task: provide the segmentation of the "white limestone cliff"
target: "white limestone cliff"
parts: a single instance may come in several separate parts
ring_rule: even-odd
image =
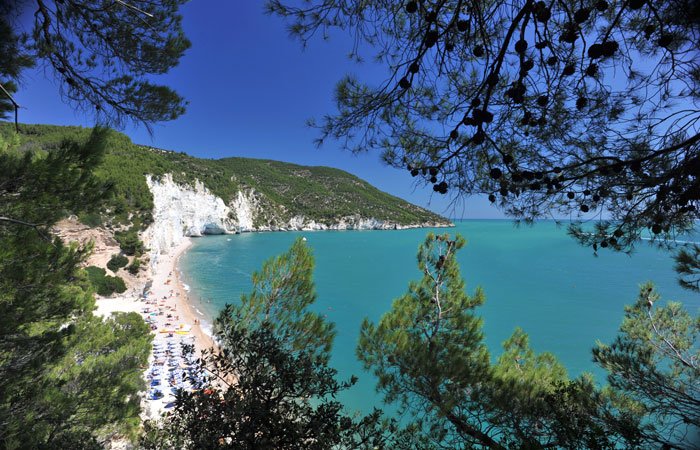
[[[232,209],[233,216],[239,231],[254,231],[254,227],[253,223],[254,219],[254,209],[257,209],[257,204],[254,195],[250,194],[247,195],[239,190],[236,197],[233,201],[229,202]]]
[[[176,246],[187,236],[200,236],[204,234],[218,234],[229,232],[234,224],[229,221],[229,209],[221,199],[213,194],[200,182],[196,182],[194,186],[182,186],[174,182],[170,173],[159,179],[155,179],[150,175],[146,177],[148,186],[153,196],[153,222],[142,235],[146,247],[150,249],[152,260],[157,259],[157,255],[168,252],[172,247]]]
[[[384,221],[373,218],[365,218],[358,215],[339,217],[336,223],[329,225],[323,223],[319,223],[301,216],[294,216],[286,225],[284,229],[298,231],[333,230],[395,230],[426,227],[446,227],[452,225],[428,222],[404,225],[388,221]]]
[[[266,212],[268,217],[275,212],[264,210],[255,191],[239,192],[228,204],[208,190],[201,182],[195,181],[194,186],[175,183],[170,173],[158,179],[146,175],[147,184],[153,196],[153,222],[141,236],[150,253],[152,265],[156,263],[159,255],[167,253],[174,247],[180,244],[185,237],[251,231],[320,230],[353,230],[400,229],[430,226],[444,226],[433,223],[425,223],[406,225],[353,215],[338,218],[336,223],[328,225],[297,215],[286,221],[276,220],[279,225],[272,226],[256,225],[255,220]]]

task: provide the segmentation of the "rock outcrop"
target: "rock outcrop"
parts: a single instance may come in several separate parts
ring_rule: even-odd
[[[168,174],[158,179],[147,175],[147,184],[153,196],[153,222],[142,235],[146,247],[150,249],[152,262],[157,260],[157,255],[168,252],[171,248],[177,245],[186,237],[230,233],[257,231],[320,230],[383,230],[443,226],[450,226],[443,223],[419,223],[406,225],[354,215],[339,217],[332,223],[320,223],[297,214],[285,219],[286,210],[272,211],[266,209],[260,196],[251,190],[247,192],[239,191],[228,204],[208,190],[201,182],[197,181],[193,185],[181,185],[174,182],[172,175]],[[264,216],[266,220],[258,220]]]
[[[222,199],[215,196],[200,182],[196,182],[194,186],[180,186],[173,181],[169,174],[157,179],[147,175],[147,184],[153,196],[153,222],[143,233],[142,238],[147,248],[155,255],[165,253],[172,247],[177,245],[187,236],[200,236],[204,234],[224,234],[233,228],[228,218],[229,209]]]

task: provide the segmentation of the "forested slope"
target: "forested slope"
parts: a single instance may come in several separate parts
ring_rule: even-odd
[[[320,223],[330,224],[342,217],[354,215],[402,225],[410,225],[430,223],[447,225],[449,221],[431,212],[381,191],[352,174],[331,167],[310,167],[276,161],[245,158],[201,159],[182,153],[135,144],[124,134],[112,131],[104,159],[97,169],[98,176],[113,183],[114,194],[100,214],[82,218],[94,225],[106,219],[126,225],[131,223],[141,228],[152,220],[153,199],[147,185],[145,175],[150,174],[157,178],[168,173],[172,174],[174,182],[192,186],[198,179],[213,193],[228,203],[241,191],[253,191],[260,197],[267,208],[274,210],[278,218],[284,221],[294,216],[301,216]],[[37,148],[49,151],[65,139],[86,139],[91,129],[71,126],[20,125],[20,136],[14,136],[14,125],[0,122],[0,136],[4,141],[19,140],[21,149]]]

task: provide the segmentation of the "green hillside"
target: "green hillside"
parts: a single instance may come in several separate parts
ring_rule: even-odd
[[[300,215],[318,222],[329,224],[344,216],[354,215],[407,225],[427,222],[448,223],[445,219],[431,212],[383,192],[357,177],[341,170],[327,167],[310,167],[276,161],[245,158],[205,159],[195,158],[183,153],[173,152],[135,144],[124,134],[112,132],[105,157],[97,172],[100,177],[114,183],[114,195],[98,216],[86,217],[84,221],[94,224],[106,220],[116,223],[141,228],[150,222],[153,201],[145,179],[146,173],[158,177],[170,172],[176,182],[191,185],[198,179],[212,192],[228,203],[240,190],[253,189],[261,198],[266,210],[278,219],[287,220],[293,216]],[[91,129],[81,127],[41,125],[20,125],[20,136],[15,136],[13,124],[0,122],[0,147],[13,139],[20,149],[50,150],[64,139],[86,139]]]

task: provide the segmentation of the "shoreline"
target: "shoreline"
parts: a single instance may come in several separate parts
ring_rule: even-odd
[[[170,271],[175,282],[175,286],[177,290],[176,299],[176,304],[182,312],[188,323],[192,325],[191,333],[195,338],[195,348],[198,356],[201,355],[201,351],[216,348],[216,344],[212,336],[204,330],[201,323],[202,315],[198,313],[192,303],[193,299],[190,298],[189,292],[185,287],[179,267],[180,259],[192,245],[192,238],[187,237],[187,245],[178,252],[173,258]]]
[[[182,256],[192,244],[191,237],[185,237],[178,245],[171,247],[167,253],[158,254],[149,274],[141,286],[117,297],[96,299],[95,315],[107,317],[114,312],[138,312],[151,329],[153,340],[147,366],[144,370],[144,379],[147,384],[146,391],[142,393],[142,404],[141,420],[158,419],[172,406],[173,397],[172,390],[175,386],[188,386],[184,374],[194,363],[182,355],[180,343],[194,344],[194,359],[199,358],[204,350],[208,350],[216,347],[213,337],[206,333],[201,324],[201,317],[195,311],[180,275],[179,262]],[[181,372],[175,381],[173,375],[177,372]],[[153,395],[157,390],[159,397]],[[171,373],[172,368],[178,369]]]
[[[193,298],[185,287],[179,265],[180,259],[193,244],[193,238],[198,236],[183,236],[181,241],[176,245],[169,247],[166,252],[153,255],[152,264],[142,282],[125,293],[112,298],[97,298],[95,315],[107,317],[114,312],[137,312],[150,327],[153,338],[153,344],[144,373],[147,389],[141,394],[142,402],[141,420],[159,419],[172,405],[173,397],[170,389],[176,385],[183,385],[184,377],[178,378],[174,384],[164,367],[166,359],[168,368],[175,366],[188,370],[193,361],[185,359],[182,354],[179,343],[183,342],[194,345],[194,358],[200,358],[203,350],[217,350],[218,345],[202,324],[211,325],[206,317],[196,309]],[[305,231],[309,232],[330,231],[392,231],[380,228],[364,230],[353,229],[341,230],[326,229],[302,230],[256,230],[247,232]],[[162,397],[152,398],[155,390],[163,393]],[[159,383],[153,384],[155,378]]]

